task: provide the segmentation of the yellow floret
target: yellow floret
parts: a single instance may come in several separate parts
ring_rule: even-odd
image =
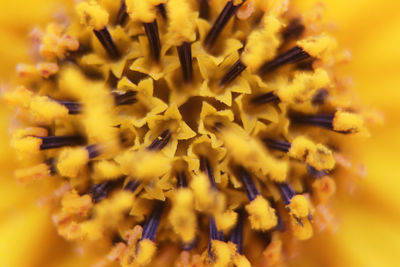
[[[166,3],[166,0],[143,0],[139,1],[135,0],[126,0],[127,10],[132,20],[136,20],[140,21],[144,23],[151,23],[156,19],[157,11],[156,6],[162,3]]]
[[[82,2],[77,5],[77,12],[79,15],[81,19],[81,24],[83,24],[93,28],[95,30],[99,31],[105,28],[108,23],[109,19],[109,14],[98,4],[93,0],[92,0],[88,3],[89,2]],[[138,1],[141,2],[143,1]]]
[[[116,160],[120,165],[122,171],[126,174],[132,175],[135,179],[144,180],[153,180],[160,177],[168,172],[171,168],[171,164],[170,160],[161,153],[145,150],[141,150],[143,151],[127,152],[117,157]]]
[[[104,160],[100,160],[102,161],[96,161],[93,165],[93,178],[97,180],[109,180],[121,177],[122,176],[122,172],[119,165],[116,162],[112,161]]]
[[[58,157],[58,161],[56,165],[58,171],[60,175],[68,177],[76,177],[81,169],[88,163],[89,159],[89,154],[86,148],[82,147],[76,148],[66,148],[61,151]]]
[[[148,266],[150,263],[155,254],[157,248],[154,242],[148,239],[144,239],[138,243],[138,248],[137,254],[135,259],[136,263],[140,266]]]
[[[16,66],[16,71],[19,77],[26,78],[30,78],[35,77],[38,73],[36,66],[29,64],[25,64],[21,63]]]
[[[48,135],[47,129],[38,127],[29,127],[22,129],[18,129],[13,132],[11,138],[11,146],[15,148],[17,152],[24,154],[28,154],[37,153],[40,151],[40,147],[43,141],[39,137],[44,137]]]
[[[61,204],[62,204],[62,211],[66,213],[67,214],[73,215],[86,216],[93,206],[92,200],[90,196],[88,195],[84,195],[80,196],[77,192],[76,190],[71,190],[73,191],[68,192],[63,196]]]
[[[47,164],[43,163],[39,164],[32,167],[21,169],[17,169],[15,172],[16,179],[20,182],[25,183],[33,182],[34,181],[45,177],[50,175],[50,170]]]
[[[303,218],[299,220],[301,220],[301,223],[298,222],[295,218],[291,217],[290,220],[293,233],[299,240],[306,240],[311,238],[313,234],[313,230],[312,226],[310,222],[307,218]]]
[[[315,144],[310,140],[301,136],[296,138],[292,141],[290,149],[288,153],[291,157],[299,160],[304,161],[318,170],[330,170],[334,168],[335,162],[331,150],[320,144]]]
[[[225,242],[217,240],[212,240],[211,243],[212,254],[214,258],[214,262],[213,266],[216,267],[227,267],[231,261],[232,260],[233,252],[230,246]]]
[[[276,54],[278,48],[280,44],[278,34],[282,26],[282,24],[276,17],[272,16],[266,16],[263,20],[263,24],[261,29],[254,30],[249,36],[247,42],[246,46],[241,57],[243,62],[250,70],[252,72],[256,71],[264,62],[269,60],[273,58]]]
[[[222,212],[216,213],[215,212],[214,217],[216,224],[218,230],[226,232],[231,230],[236,224],[237,219],[238,215],[237,213],[231,210],[227,210],[227,211],[220,213]]]
[[[16,151],[21,153],[32,154],[37,153],[40,151],[40,147],[42,144],[42,140],[39,138],[32,136],[24,136],[26,137],[18,138],[12,138],[11,144],[15,149]]]
[[[336,189],[336,184],[334,180],[330,177],[326,176],[319,179],[317,179],[312,183],[313,193],[318,202],[323,204],[326,203],[329,198],[335,193]]]
[[[169,0],[167,3],[167,8],[168,12],[169,22],[168,32],[173,45],[180,46],[184,42],[193,42],[196,37],[196,13],[191,10],[188,0]]]
[[[305,51],[313,57],[324,60],[329,60],[337,46],[337,43],[335,39],[325,34],[323,34],[319,36],[312,36],[302,40],[298,41],[297,44],[299,46]]]
[[[356,114],[342,111],[337,111],[334,118],[333,123],[333,129],[336,131],[352,133],[357,133],[361,131],[363,127],[363,120],[361,116]]]
[[[194,211],[194,199],[192,191],[189,189],[185,188],[183,189],[178,189],[174,194],[173,205],[171,210],[169,214],[169,220],[175,233],[179,236],[183,243],[188,244],[195,240],[197,228],[197,219],[196,215]]]
[[[50,62],[42,62],[37,64],[37,69],[40,75],[46,79],[52,76],[59,72],[59,68],[58,64]]]
[[[278,266],[278,264],[282,262],[282,240],[275,235],[273,234],[272,236],[272,240],[268,246],[266,248],[263,253],[264,256],[268,262],[271,266]]]
[[[225,200],[223,195],[218,193],[217,191],[212,188],[209,180],[207,176],[202,173],[194,176],[191,181],[190,186],[193,191],[195,199],[195,207],[197,211],[206,212],[212,214],[222,212],[225,206]]]
[[[251,204],[246,205],[246,209],[249,214],[249,219],[251,224],[251,228],[255,230],[265,231],[270,229],[277,225],[277,217],[273,208],[271,208],[267,200],[266,200],[261,196],[257,196],[254,200],[249,203]]]
[[[251,265],[249,261],[245,256],[240,254],[236,254],[233,259],[233,262],[236,267],[251,267]]]
[[[30,105],[30,110],[32,111],[33,115],[36,120],[46,122],[50,122],[56,119],[61,118],[67,116],[69,112],[67,108],[63,105],[62,105],[46,96],[36,96],[32,98]]]
[[[290,204],[288,206],[292,215],[298,218],[307,217],[310,213],[310,209],[308,200],[302,195],[296,195],[290,200]]]
[[[285,161],[278,160],[270,156],[262,144],[257,140],[248,135],[242,130],[234,128],[232,129],[224,129],[222,132],[221,137],[224,141],[224,145],[229,151],[229,156],[233,158],[235,162],[240,164],[255,173],[261,173],[263,175],[269,175],[270,179],[274,181],[281,182],[285,181],[288,169],[288,163]]]
[[[31,98],[32,98],[33,94],[33,93],[23,86],[19,86],[13,90],[9,90],[4,92],[2,96],[5,100],[13,105],[22,107],[27,108],[29,107]]]
[[[327,88],[330,84],[330,79],[327,72],[320,68],[311,73],[309,72],[297,72],[293,80],[289,85],[280,87],[276,92],[282,102],[286,102],[292,104],[299,104],[308,101],[312,100],[313,96],[315,95],[316,91],[322,88]]]

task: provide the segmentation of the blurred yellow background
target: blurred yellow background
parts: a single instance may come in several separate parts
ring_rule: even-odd
[[[353,59],[343,71],[352,76],[354,81],[354,88],[365,105],[381,111],[385,118],[384,126],[371,130],[373,137],[366,142],[354,144],[358,160],[367,166],[367,177],[363,180],[356,196],[343,197],[338,200],[340,223],[336,235],[317,237],[304,245],[308,252],[298,260],[307,266],[400,266],[400,173],[399,168],[400,133],[400,2],[396,0],[326,0],[328,19],[335,22],[338,27],[336,34],[341,46],[351,49]],[[0,266],[20,267],[47,266],[85,266],[83,262],[73,265],[64,250],[68,248],[57,236],[52,227],[48,211],[35,205],[33,192],[18,185],[12,178],[13,162],[7,140],[7,130],[10,118],[3,106],[0,110],[0,251]],[[0,86],[7,86],[18,62],[26,61],[29,57],[29,41],[28,34],[34,25],[43,25],[52,19],[60,8],[59,2],[68,2],[59,0],[0,0]],[[298,5],[302,8],[310,7],[316,0],[297,0]]]

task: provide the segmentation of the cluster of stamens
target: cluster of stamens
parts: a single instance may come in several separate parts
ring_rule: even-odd
[[[23,165],[16,173],[18,181],[27,183],[39,180],[54,180],[65,189],[54,206],[53,220],[60,234],[68,240],[96,245],[99,241],[109,246],[108,255],[100,255],[96,266],[105,266],[114,260],[124,266],[150,266],[160,252],[172,245],[182,251],[175,261],[180,266],[251,266],[247,254],[255,241],[263,247],[264,263],[271,265],[279,264],[285,257],[285,243],[312,238],[314,218],[334,192],[335,157],[341,144],[332,136],[340,134],[358,134],[365,131],[362,118],[348,107],[342,107],[334,97],[340,93],[334,81],[336,57],[335,40],[318,28],[310,17],[294,15],[287,1],[235,0],[224,1],[154,0],[122,0],[117,6],[91,0],[77,4],[77,18],[72,18],[68,26],[50,24],[40,35],[40,61],[37,66],[21,64],[18,68],[22,86],[4,92],[4,99],[18,107],[17,118],[25,126],[13,130],[12,143]],[[246,238],[249,228],[256,234]]]

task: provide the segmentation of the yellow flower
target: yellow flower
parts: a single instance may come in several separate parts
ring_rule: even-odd
[[[398,61],[394,40],[397,36],[396,3],[391,1],[371,1],[360,6],[343,1],[326,1],[328,18],[341,28],[335,32],[340,46],[352,48],[354,57],[346,67],[348,53],[337,50],[337,42],[331,37],[332,25],[321,19],[322,4],[312,8],[313,1],[291,1],[233,0],[227,1],[155,0],[131,1],[90,0],[75,4],[68,0],[68,9],[58,16],[58,22],[33,32],[33,64],[18,52],[24,50],[15,43],[4,41],[5,54],[6,70],[0,72],[5,82],[3,98],[18,109],[11,121],[6,110],[1,115],[2,129],[12,128],[11,150],[4,130],[0,139],[4,148],[1,152],[2,180],[0,254],[5,266],[109,266],[115,262],[125,266],[248,266],[292,265],[297,266],[398,266],[400,261],[395,252],[400,248],[398,227],[400,203],[397,193],[396,151],[397,128],[395,87],[399,82],[394,70]],[[25,12],[31,7],[17,8],[22,1],[13,1],[11,15],[5,15],[5,25],[17,24],[22,28],[51,20],[42,14],[47,1],[34,3],[36,12]],[[12,86],[9,67],[17,61],[26,61],[17,68],[19,88]],[[357,82],[355,88],[362,101],[357,100],[345,75],[351,75]],[[385,128],[373,127],[381,121],[380,113],[360,101],[385,112]],[[18,181],[29,184],[26,189],[9,180],[15,169]],[[375,137],[367,143],[358,138],[368,136],[367,125]],[[22,34],[4,30],[10,40]],[[50,223],[50,215],[57,231],[62,241]],[[6,2],[3,13],[10,8]],[[15,154],[19,163],[9,156]]]

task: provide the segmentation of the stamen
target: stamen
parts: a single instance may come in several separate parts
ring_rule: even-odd
[[[106,198],[110,192],[112,190],[118,187],[122,184],[124,178],[122,178],[115,180],[111,181],[107,181],[97,184],[92,185],[88,193],[91,196],[94,203],[97,203]]]
[[[163,18],[163,19],[167,20],[167,13],[166,8],[164,4],[160,4],[156,6],[156,7],[160,13]]]
[[[219,85],[222,86],[229,84],[231,82],[244,71],[247,67],[239,58],[231,68],[224,76],[221,81]]]
[[[177,175],[177,185],[179,188],[186,187],[188,186],[187,182],[187,178],[185,173],[183,172],[179,172]]]
[[[278,186],[281,192],[281,195],[284,201],[285,206],[290,204],[290,200],[296,195],[295,191],[293,189],[290,184],[286,183],[278,183]]]
[[[243,254],[243,237],[244,217],[244,213],[242,209],[241,208],[238,212],[238,217],[236,225],[232,231],[231,235],[230,240],[232,243],[236,244],[236,250],[239,254]]]
[[[124,190],[133,192],[137,189],[140,184],[140,181],[136,180],[131,180],[125,185]]]
[[[213,188],[216,188],[216,184],[213,172],[209,161],[206,157],[202,156],[200,158],[200,167],[201,171],[203,171],[208,177]]]
[[[305,59],[310,58],[310,55],[306,52],[300,47],[296,46],[291,49],[278,56],[274,59],[262,65],[259,71],[261,75],[267,74],[268,73],[284,65],[289,64],[295,63]]]
[[[230,19],[232,17],[242,4],[242,3],[235,5],[233,0],[230,0],[225,6],[214,23],[212,27],[207,35],[205,40],[204,45],[207,49],[211,49],[215,43],[219,35]]]
[[[282,33],[282,37],[284,41],[286,41],[290,39],[297,39],[301,36],[305,29],[305,27],[302,23],[302,22],[301,18],[295,18],[290,21],[289,24]]]
[[[335,115],[333,114],[326,114],[310,115],[296,114],[292,114],[291,116],[291,120],[296,123],[312,125],[317,126],[331,130],[333,130],[333,122]]]
[[[192,59],[191,44],[187,42],[184,42],[183,44],[177,47],[179,58],[183,75],[185,81],[188,82],[192,81],[193,77],[193,68]]]
[[[112,59],[116,59],[120,57],[120,54],[116,46],[110,33],[109,32],[107,27],[103,28],[105,29],[99,30],[93,30],[96,36],[104,48]]]
[[[238,170],[239,176],[242,181],[243,185],[243,187],[250,202],[254,200],[260,193],[255,184],[254,184],[250,175],[243,167],[239,167]]]
[[[324,104],[327,97],[328,97],[329,93],[326,89],[320,89],[314,96],[312,99],[312,104],[316,106],[318,105],[322,105]]]
[[[222,241],[224,240],[223,233],[222,231],[218,231],[215,220],[213,216],[210,216],[209,227],[210,225],[210,237],[209,244],[208,253],[211,258],[213,258],[211,244],[212,246],[212,240],[218,240]]]
[[[117,15],[116,24],[122,26],[126,24],[128,18],[127,7],[126,5],[125,0],[121,0],[120,8]]]
[[[73,115],[80,114],[82,112],[82,108],[81,104],[75,101],[59,100],[54,100],[60,104],[65,106],[68,110],[68,114]]]
[[[142,241],[144,239],[148,239],[152,241],[154,241],[158,227],[160,222],[164,207],[165,202],[157,201],[160,203],[157,203],[152,212],[148,220],[143,227]]]
[[[84,141],[84,139],[80,136],[47,136],[45,137],[37,137],[42,140],[42,144],[40,146],[40,150],[52,149],[53,148],[58,148],[66,146],[74,146],[81,145]]]
[[[210,8],[209,1],[210,0],[199,0],[199,16],[204,19],[208,19],[209,15]]]
[[[270,93],[263,94],[255,97],[251,99],[251,103],[254,104],[260,105],[272,102],[280,101],[280,98],[273,92],[268,92]]]
[[[169,130],[165,130],[159,137],[157,137],[147,149],[150,150],[158,151],[163,149],[168,143],[172,135],[172,134]]]
[[[127,91],[129,92],[121,93],[115,93],[117,92],[112,93],[114,97],[115,104],[118,106],[123,105],[129,105],[133,104],[137,102],[136,96],[137,92],[133,91]],[[82,107],[81,103],[75,101],[61,100],[53,100],[64,106],[68,109],[68,114],[73,115],[79,114],[82,113]]]
[[[145,31],[149,41],[150,49],[153,59],[158,63],[160,59],[161,45],[159,36],[158,25],[156,20],[152,21],[154,22],[148,23],[143,23],[144,27],[145,27]]]
[[[284,152],[289,152],[289,151],[291,147],[291,143],[283,141],[275,140],[267,138],[263,140],[268,147],[268,148],[278,150]]]

